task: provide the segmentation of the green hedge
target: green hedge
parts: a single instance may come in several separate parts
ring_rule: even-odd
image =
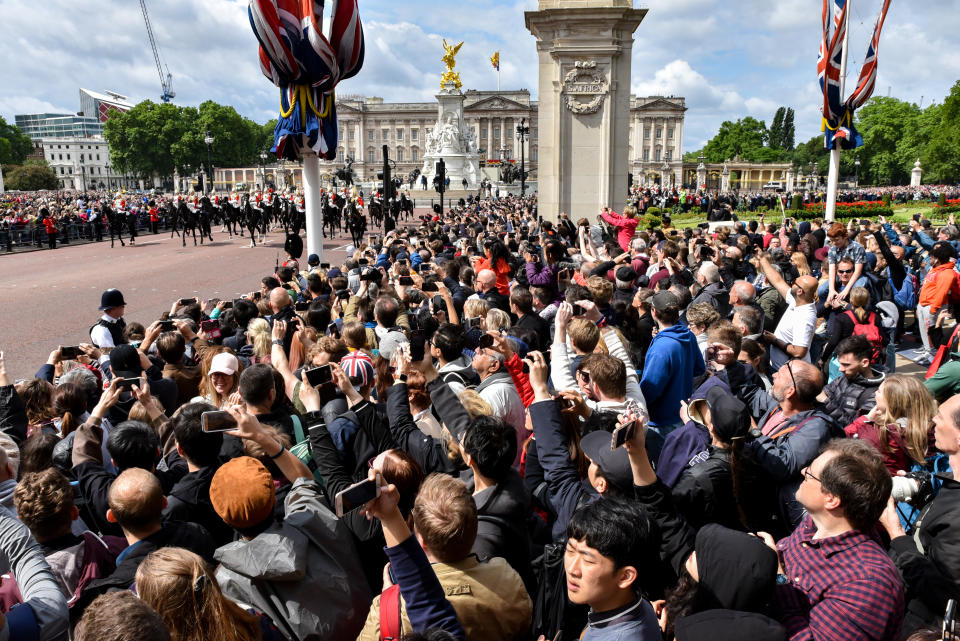
[[[894,213],[892,208],[888,207],[844,207],[838,206],[836,209],[836,220],[862,219],[861,218],[875,219],[881,215],[891,219]],[[804,220],[811,220],[815,218],[824,218],[824,208],[822,205],[817,207],[807,208],[797,213],[797,218]]]
[[[799,194],[795,194],[792,200],[791,209],[795,211],[803,209],[803,197]]]

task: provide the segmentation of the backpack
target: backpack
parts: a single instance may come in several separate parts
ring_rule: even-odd
[[[474,389],[479,383],[479,376],[473,368],[464,368],[443,373],[440,377],[443,382],[448,384],[452,382],[461,385],[467,389]]]
[[[894,293],[893,288],[888,278],[883,277],[871,271],[867,270],[864,275],[867,281],[867,288],[870,294],[872,304],[875,305],[881,301],[890,301],[894,300]]]
[[[901,310],[914,309],[918,303],[918,295],[920,288],[918,280],[915,274],[908,272],[899,290],[894,290],[894,295],[893,300],[898,305]],[[892,289],[892,280],[888,280]]]
[[[324,482],[317,465],[313,458],[309,440],[303,429],[302,423],[297,415],[291,413],[290,418],[294,425],[295,439],[295,444],[289,448],[291,453],[304,463],[309,468],[317,482],[324,488]]]
[[[380,641],[398,641],[402,635],[402,623],[400,609],[400,594],[399,585],[394,584],[382,592],[379,605],[379,613]]]
[[[881,364],[884,362],[883,347],[883,338],[879,328],[876,323],[876,314],[873,312],[870,313],[865,323],[861,323],[853,312],[849,310],[843,313],[854,323],[853,335],[860,335],[866,337],[873,347],[871,359],[871,364]]]
[[[579,638],[587,622],[587,606],[573,604],[568,600],[564,567],[565,543],[551,543],[544,547],[542,555],[533,561],[533,568],[536,575],[536,591],[531,596],[533,602],[532,639],[542,635],[548,639],[559,639],[559,641],[573,641]]]

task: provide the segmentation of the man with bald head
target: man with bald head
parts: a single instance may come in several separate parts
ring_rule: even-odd
[[[190,550],[212,563],[215,545],[208,531],[198,524],[175,521],[162,522],[162,513],[167,503],[160,482],[152,472],[139,468],[130,468],[121,473],[111,484],[108,495],[109,508],[106,514],[107,520],[120,526],[129,546],[116,558],[116,568],[113,573],[90,583],[84,590],[76,607],[84,607],[99,595],[115,590],[126,590],[133,584],[137,568],[150,553],[163,547],[182,547]]]
[[[729,292],[722,282],[718,266],[710,261],[704,261],[697,272],[697,280],[702,288],[691,304],[706,302],[714,308],[722,318],[727,318],[731,313],[730,297]]]
[[[271,329],[276,321],[282,321],[287,322],[287,329],[286,334],[283,340],[283,346],[285,354],[289,357],[290,349],[292,342],[293,335],[298,329],[295,324],[290,322],[294,318],[299,319],[296,314],[292,299],[288,291],[282,287],[276,287],[271,290],[269,294],[269,303],[273,314],[268,318]]]
[[[802,470],[816,458],[821,448],[832,438],[844,437],[842,426],[838,425],[817,400],[824,386],[823,374],[813,364],[792,358],[773,374],[773,388],[759,402],[765,413],[751,434],[754,438],[748,445],[755,461],[777,484],[780,511],[790,530],[800,522],[803,511],[795,496],[796,490],[802,480]]]
[[[800,359],[806,362],[811,362],[809,351],[815,333],[817,316],[815,303],[817,295],[818,280],[808,275],[798,277],[791,286],[784,279],[773,267],[768,254],[762,254],[759,260],[760,266],[767,282],[779,292],[788,305],[774,332],[764,331],[764,339],[770,347],[770,355],[771,371],[776,371],[791,359]]]
[[[496,276],[495,272],[489,269],[481,269],[476,276],[476,287],[477,297],[487,301],[491,307],[500,309],[508,313],[510,312],[510,305],[508,297],[501,294],[498,290],[496,284]]]

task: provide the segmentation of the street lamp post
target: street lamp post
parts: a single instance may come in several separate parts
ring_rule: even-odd
[[[858,156],[857,156],[854,163],[855,167],[855,188],[859,188],[859,171],[861,163]]]
[[[261,151],[259,155],[261,162],[261,178],[262,176],[261,185],[261,189],[266,189],[266,184],[265,165],[268,155],[265,151]]]
[[[531,128],[525,125],[525,118],[521,118],[521,124],[517,126],[516,131],[520,147],[520,154],[521,166],[520,170],[521,190],[521,199],[525,194],[525,155],[524,144]]]
[[[204,141],[207,146],[207,183],[205,186],[205,193],[210,193],[210,186],[213,180],[213,176],[211,154],[212,145],[214,141],[214,139],[209,129],[207,127]]]

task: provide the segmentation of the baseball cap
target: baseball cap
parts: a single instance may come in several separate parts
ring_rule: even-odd
[[[316,266],[320,264],[320,257],[316,254],[310,254],[307,261],[309,266]]]
[[[277,499],[271,474],[259,460],[248,456],[242,456],[230,460],[219,468],[212,479],[209,490],[209,494],[212,506],[221,519],[233,528],[244,529],[252,527],[264,521],[272,512]]]
[[[346,253],[348,257],[352,257],[355,252],[356,252],[356,248],[355,246],[351,244],[346,246]]]
[[[122,293],[116,289],[108,289],[102,293],[99,310],[103,311],[117,307],[124,306],[126,305]]]
[[[133,378],[140,377],[142,372],[142,367],[138,350],[130,344],[124,344],[115,347],[110,354],[110,363],[114,376],[120,378]]]
[[[357,386],[363,387],[371,385],[375,376],[373,362],[369,355],[361,351],[355,351],[350,353],[341,360],[340,365],[343,370]]]
[[[236,373],[239,368],[239,363],[237,357],[230,353],[224,352],[215,355],[211,361],[209,374],[220,373],[227,375],[232,375]]]
[[[736,438],[744,438],[751,427],[750,416],[744,403],[731,393],[719,386],[714,386],[708,390],[705,398],[694,399],[690,403],[688,410],[689,418],[702,425],[706,425],[703,416],[703,407],[709,408],[714,432],[720,439],[726,442]]]
[[[629,493],[633,487],[633,476],[626,450],[622,447],[611,450],[611,432],[600,430],[591,433],[582,438],[580,444],[582,450],[591,461],[599,467],[604,477],[621,491]]]
[[[668,291],[661,291],[654,295],[650,300],[653,308],[660,312],[672,311],[679,312],[679,301],[675,294]]]
[[[392,360],[397,348],[409,342],[405,334],[400,331],[390,331],[379,341],[379,355],[388,360]]]
[[[326,275],[328,279],[330,279],[342,276],[342,271],[338,268],[334,267],[329,270]]]

